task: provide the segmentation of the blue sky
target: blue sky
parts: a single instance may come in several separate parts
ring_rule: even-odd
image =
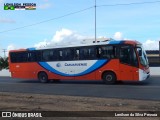
[[[14,31],[9,31],[8,30],[13,29],[32,24],[58,17],[94,6],[95,0],[0,0],[0,53],[1,49],[22,48],[34,47],[36,45],[40,43],[45,43],[56,40],[55,37],[60,37],[65,40],[64,37],[68,38],[76,38],[76,36],[81,38],[94,36],[94,8],[89,9],[85,11],[75,14],[58,19],[35,25],[30,27],[26,27],[22,29],[12,30]],[[160,39],[160,6],[160,2],[156,2],[158,3],[126,5],[106,6],[97,7],[97,36],[104,36],[108,38],[114,38],[118,37],[123,39],[132,39],[137,40],[144,44],[146,49],[156,49],[158,48],[157,44]],[[37,3],[37,9],[28,11],[17,11],[3,10],[4,3],[31,3]],[[154,2],[154,0],[111,0],[97,0],[97,6],[102,5],[108,5],[123,4],[145,2]],[[73,35],[75,37],[69,37]],[[4,31],[8,31],[8,32],[2,32]]]

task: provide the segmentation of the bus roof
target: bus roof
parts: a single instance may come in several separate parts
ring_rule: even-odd
[[[129,44],[134,46],[139,45],[141,45],[141,43],[135,40],[107,40],[109,39],[105,40],[101,42],[93,43],[89,43],[85,44],[85,43],[78,44],[64,45],[58,45],[54,44],[56,45],[50,47],[36,48],[32,47],[34,48],[21,49],[17,50],[11,50],[10,52],[22,51],[31,50],[31,51],[34,50],[41,50],[45,49],[58,48],[74,47],[86,46],[99,45],[107,45],[111,44],[112,45],[125,44]]]

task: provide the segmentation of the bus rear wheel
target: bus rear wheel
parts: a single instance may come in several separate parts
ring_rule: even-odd
[[[112,72],[105,72],[102,77],[104,83],[107,84],[115,84],[116,80],[116,75]]]
[[[48,75],[44,72],[40,72],[38,75],[38,80],[42,83],[47,83],[48,81]]]

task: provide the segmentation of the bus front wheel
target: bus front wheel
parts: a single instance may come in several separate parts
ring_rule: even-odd
[[[44,72],[39,72],[38,77],[39,81],[42,83],[47,83],[48,81],[48,75]]]
[[[102,76],[103,82],[106,84],[115,84],[116,80],[116,75],[112,72],[105,72]]]

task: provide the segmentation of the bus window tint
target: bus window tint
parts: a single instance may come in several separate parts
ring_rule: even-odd
[[[36,61],[42,61],[42,51],[41,50],[37,50],[36,52],[35,50],[36,57]]]
[[[89,46],[87,47],[66,48],[50,49],[41,50],[29,51],[27,51],[14,53],[10,53],[11,58],[11,62],[28,62],[45,61],[57,61],[80,60],[84,60],[101,59],[111,59],[116,57],[116,47],[114,46]]]
[[[72,60],[73,58],[73,54],[71,50],[72,49],[64,49],[63,52],[63,60]]]
[[[102,46],[98,48],[98,56],[99,58],[104,59],[104,58],[107,59],[111,59],[116,57],[116,47],[114,46]]]
[[[28,52],[28,61],[33,62],[37,61],[36,60],[36,53],[34,52]]]
[[[49,61],[53,61],[57,60],[57,57],[56,50],[51,49],[50,51],[49,49]]]
[[[54,61],[58,60],[57,55],[57,54],[56,50],[52,49],[48,50],[44,50],[43,53],[43,57],[42,55],[43,61]],[[40,52],[39,55],[40,57]]]
[[[63,61],[68,60],[72,60],[73,59],[73,55],[74,55],[72,51],[72,49],[68,48],[69,49],[64,49],[58,50],[58,60],[62,60]]]
[[[58,60],[62,60],[62,50],[59,50],[58,53]]]
[[[80,55],[80,51],[77,47],[74,52],[74,60],[79,60],[80,58],[79,59]]]
[[[16,53],[10,53],[10,58],[12,63],[17,62],[17,60]]]
[[[22,53],[20,52],[16,54],[16,58],[17,60],[15,61],[19,62],[23,62],[23,58],[24,60],[23,56],[24,57]]]
[[[43,61],[49,61],[50,53],[50,51],[48,50],[44,50],[43,53],[43,57],[42,55]]]
[[[138,61],[135,50],[133,48],[132,57],[133,57],[132,62],[133,66],[139,67],[138,66]]]
[[[21,57],[20,62],[27,62],[28,60],[28,53],[27,52],[23,52],[19,54],[20,56],[18,57]]]
[[[120,49],[120,62],[123,63],[127,64],[131,64],[132,60],[131,62],[131,47],[129,46],[122,46]]]
[[[95,59],[96,55],[96,51],[95,47],[84,47],[80,48],[80,60],[94,59]]]

